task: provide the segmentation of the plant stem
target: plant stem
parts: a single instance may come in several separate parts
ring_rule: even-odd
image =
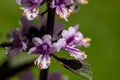
[[[55,9],[51,8],[50,5],[52,1],[53,0],[47,0],[47,10],[48,10],[47,23],[45,29],[45,33],[47,34],[51,34],[49,35],[53,36],[54,31],[55,17]],[[47,80],[48,73],[48,69],[44,69],[40,71],[40,80]]]
[[[52,0],[48,0],[47,6],[48,10],[47,22],[46,29],[46,33],[51,35],[52,36],[54,31],[54,27],[55,19],[55,7],[54,9],[50,7],[50,4]]]
[[[47,80],[48,70],[49,69],[42,69],[40,72],[40,80]]]

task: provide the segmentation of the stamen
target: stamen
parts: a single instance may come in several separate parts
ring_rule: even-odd
[[[87,56],[85,53],[82,53],[81,55],[84,60]]]
[[[46,65],[47,64],[48,66],[51,62],[52,61],[47,61]]]
[[[75,57],[71,54],[70,55],[71,57]]]
[[[91,40],[91,38],[85,38],[84,37],[83,42],[90,42]]]
[[[68,9],[68,12],[71,13],[72,13],[72,9]]]
[[[43,68],[43,64],[39,63],[41,64],[39,66],[41,70]]]
[[[25,17],[28,11],[26,8],[23,13],[23,14]]]
[[[35,60],[34,63],[36,66],[38,61],[36,60]]]
[[[77,59],[79,61],[81,61],[80,55]]]
[[[33,8],[32,11],[34,13],[36,13],[37,9],[35,8]]]
[[[81,0],[81,3],[84,4],[88,4],[88,0]]]

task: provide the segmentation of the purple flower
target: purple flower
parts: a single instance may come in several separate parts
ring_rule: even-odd
[[[69,17],[71,13],[75,11],[76,11],[75,8],[75,3],[78,2],[82,4],[85,4],[89,2],[86,0],[53,0],[52,3],[52,8],[56,8],[56,12],[60,17],[61,18],[66,20],[67,21],[68,21],[67,17],[68,19],[68,15]]]
[[[23,15],[27,17],[28,20],[32,20],[37,17],[37,16],[39,12],[39,8],[38,10],[39,5],[45,0],[39,1],[41,0],[16,0],[17,3],[21,6],[22,6],[21,10],[22,8],[24,10]]]
[[[8,47],[6,47],[6,54],[8,57],[12,57],[18,54],[24,50],[26,50],[27,46],[23,38],[22,37],[21,31],[19,29],[15,29],[11,35],[9,35],[9,39],[10,39],[12,45]]]
[[[19,80],[35,80],[35,77],[33,73],[31,72],[33,71],[27,70],[29,71],[25,71],[24,74],[23,73],[20,77],[19,75]]]
[[[75,25],[74,27],[69,27],[69,29],[68,30],[64,30],[62,33],[62,37],[66,39],[66,44],[70,46],[74,46],[72,47],[77,46],[82,46],[86,47],[90,45],[89,44],[90,39],[88,38],[84,38],[81,32],[78,32],[79,25]]]
[[[87,58],[87,54],[86,56],[85,53],[74,47],[79,46],[83,46],[87,47],[89,44],[90,39],[88,38],[84,39],[82,33],[81,33],[77,31],[79,26],[77,25],[74,27],[69,27],[69,29],[68,30],[64,30],[62,33],[62,38],[61,38],[57,41],[58,42],[53,44],[53,45],[56,49],[56,50],[60,51],[61,49],[66,50],[70,53],[70,55],[74,57],[79,60],[85,60],[83,59]]]
[[[42,39],[38,38],[39,37],[33,38],[33,43],[35,46],[36,47],[32,47],[29,51],[29,54],[34,53],[35,54],[39,54],[40,55],[36,61],[35,60],[35,64],[37,64],[41,69],[45,69],[48,68],[49,64],[50,66],[50,57],[49,56],[52,52],[53,54],[54,48],[53,50],[51,39],[52,39],[50,35],[44,35]]]
[[[17,3],[21,6],[25,8],[31,10],[29,9],[37,8],[40,4],[42,1],[45,1],[43,0],[16,0]]]
[[[61,18],[66,20],[67,21],[68,21],[67,17],[68,19],[68,15],[69,17],[71,13],[75,11],[75,6],[74,6],[76,2],[78,2],[82,4],[85,4],[89,2],[86,0],[52,0],[52,5],[51,6],[52,8],[56,8],[56,12],[60,17]],[[24,10],[23,15],[27,17],[27,19],[31,21],[32,19],[33,21],[35,17],[36,18],[38,16],[39,12],[39,6],[40,6],[44,3],[45,3],[46,0],[16,0],[17,3],[21,6],[22,6],[21,10],[22,8]]]
[[[56,13],[60,16],[60,18],[62,18],[65,19],[67,21],[69,20],[67,18],[70,14],[71,13],[71,10],[66,7],[66,5],[70,4],[71,2],[68,3],[68,1],[67,0],[54,0],[52,1],[52,8],[56,8]],[[71,0],[70,1],[71,1]]]
[[[63,79],[61,72],[57,71],[53,73],[48,75],[48,79],[46,80],[68,80],[64,78]]]

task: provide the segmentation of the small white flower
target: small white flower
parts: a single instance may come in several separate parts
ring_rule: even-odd
[[[37,17],[39,13],[39,9],[27,10],[29,9],[24,9],[24,11],[23,15],[26,16],[27,19],[31,21],[32,20],[33,20]]]
[[[44,55],[46,56],[40,55],[36,61],[35,60],[35,64],[39,66],[41,70],[42,69],[47,69],[49,66],[51,62],[50,59],[49,55]]]

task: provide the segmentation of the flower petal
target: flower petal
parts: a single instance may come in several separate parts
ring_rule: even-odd
[[[74,26],[74,28],[77,32],[78,31],[79,27],[78,23],[77,25]]]
[[[63,30],[62,33],[62,37],[66,39],[69,37],[69,32],[67,30]]]
[[[21,0],[16,0],[16,1],[20,6],[21,4]]]
[[[37,47],[32,47],[31,49],[30,47],[28,54],[31,54],[35,52],[36,48]]]
[[[66,5],[57,5],[56,8],[56,12],[60,17],[61,18],[66,19],[64,20],[68,21],[67,16],[68,18],[68,11],[66,7],[64,6]]]
[[[33,44],[36,46],[38,46],[44,42],[40,39],[41,38],[36,37],[32,39]]]
[[[83,39],[83,37],[82,33],[78,32],[75,34],[74,40],[75,38],[75,41],[79,41]]]
[[[75,34],[76,32],[75,28],[71,27],[69,27],[68,32],[69,32],[69,36],[71,36]]]
[[[66,40],[64,38],[60,38],[56,43],[53,43],[53,48],[54,46],[55,51],[59,52],[61,48],[63,48],[66,44]]]
[[[70,53],[70,55],[74,57],[76,59],[81,61],[87,58],[87,55],[79,50],[79,49],[67,46],[68,47],[63,48],[66,50]]]
[[[49,67],[50,63],[50,59],[49,55],[43,55],[45,56],[42,55],[41,54],[35,62],[35,64],[36,64],[42,69],[47,69]]]
[[[23,13],[29,21],[31,21],[35,19],[38,15],[39,13],[39,9],[34,12],[33,12],[29,10],[24,9],[24,13]]]
[[[75,35],[76,31],[75,28],[71,27],[70,26],[68,30],[64,30],[62,33],[62,37],[66,39],[70,38],[70,37]]]
[[[47,41],[52,39],[53,38],[49,35],[44,35],[42,39]]]
[[[44,35],[42,39],[44,43],[46,43],[50,46],[51,46],[51,42],[52,38],[50,35]]]

